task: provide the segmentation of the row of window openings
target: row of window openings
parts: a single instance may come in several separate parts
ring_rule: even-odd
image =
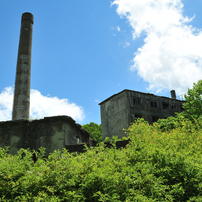
[[[158,121],[159,117],[157,116],[152,116],[152,122],[154,122]],[[140,114],[134,114],[134,119],[142,118],[142,115]]]
[[[133,100],[134,104],[139,105],[141,105],[141,99],[139,98],[134,98]],[[153,101],[151,101],[151,107],[156,108],[158,107],[157,102]],[[169,109],[169,103],[162,103],[163,105],[163,109]],[[172,105],[171,106],[172,109],[176,108],[176,106]]]

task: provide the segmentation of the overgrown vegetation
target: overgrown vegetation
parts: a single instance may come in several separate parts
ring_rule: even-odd
[[[167,131],[171,130],[175,128],[180,128],[184,125],[184,121],[185,122],[192,124],[193,123],[192,127],[196,127],[194,128],[197,129],[201,127],[202,119],[202,80],[197,81],[199,82],[193,84],[193,88],[192,89],[188,89],[187,93],[185,96],[185,102],[183,105],[184,111],[181,113],[176,113],[176,116],[174,117],[169,117],[166,119],[159,119],[157,122],[157,126],[161,128],[162,131]]]
[[[196,126],[199,122],[184,121],[181,127],[167,131],[162,132],[158,123],[154,126],[150,125],[142,119],[139,119],[128,128],[128,135],[131,140],[126,149],[105,148],[103,142],[97,147],[89,149],[83,154],[71,154],[64,149],[62,153],[57,151],[49,155],[48,159],[43,159],[44,149],[37,153],[38,160],[34,163],[32,159],[32,151],[21,149],[16,156],[8,154],[5,149],[0,149],[0,191],[1,201],[87,201],[164,201],[202,201],[202,159],[201,155],[202,151],[202,132],[201,128]]]
[[[202,115],[202,80],[197,81],[199,82],[193,84],[193,88],[192,89],[188,89],[187,94],[186,96],[185,94],[185,101],[186,101],[184,105],[185,112],[183,113],[185,117],[191,120],[194,118],[195,119],[197,119],[201,117]]]
[[[93,122],[90,122],[90,124],[81,125],[83,126],[81,127],[90,133],[90,138],[91,138],[98,141],[99,142],[103,141],[102,140],[102,129],[101,124],[99,125]]]
[[[7,149],[0,148],[0,201],[68,201],[72,202],[83,201],[91,202],[104,201],[128,202],[135,201],[192,201],[196,202],[202,201],[202,125],[200,116],[194,117],[188,110],[174,118],[169,118],[166,120],[160,120],[152,126],[142,119],[136,120],[126,131],[131,141],[126,148],[118,149],[114,147],[106,149],[102,141],[97,148],[86,148],[86,152],[81,154],[76,153],[72,154],[65,150],[63,152],[57,151],[49,155],[48,159],[44,158],[44,150],[42,147],[36,154],[37,160],[34,164],[31,151],[22,149],[14,156],[7,153]],[[187,117],[185,113],[190,114]]]

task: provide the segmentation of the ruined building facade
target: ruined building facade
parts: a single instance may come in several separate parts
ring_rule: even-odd
[[[86,131],[69,116],[63,116],[45,117],[44,119],[29,121],[30,101],[30,91],[31,69],[31,61],[32,39],[32,34],[34,19],[33,15],[27,12],[22,14],[21,23],[21,27],[18,54],[15,85],[14,99],[13,108],[12,121],[0,122],[0,147],[8,146],[10,154],[16,154],[19,149],[22,148],[34,150],[38,150],[41,146],[47,149],[45,155],[46,157],[55,150],[63,150],[64,148],[69,149],[71,145],[76,146],[82,143],[91,144],[90,136],[88,132]]]
[[[125,135],[123,129],[124,128],[128,128],[131,123],[138,117],[143,118],[151,124],[159,119],[166,118],[170,116],[175,116],[175,112],[182,112],[183,110],[182,106],[184,101],[178,100],[176,98],[175,91],[171,91],[172,98],[157,96],[153,94],[129,90],[124,90],[110,97],[99,104],[101,109],[101,115],[102,133],[103,141],[107,137],[117,136],[121,138]]]
[[[30,121],[28,120],[20,120],[0,122],[0,147],[9,146],[9,153],[13,154],[13,155],[17,153],[21,148],[29,149],[37,151],[41,146],[47,149],[45,155],[47,158],[50,152],[51,154],[54,150],[58,150],[62,151],[65,148],[69,150],[69,146],[74,145],[78,145],[82,143],[91,144],[90,140],[89,133],[83,129],[82,129],[81,125],[76,123],[71,117],[67,116],[56,116],[52,117],[46,117],[43,119]]]

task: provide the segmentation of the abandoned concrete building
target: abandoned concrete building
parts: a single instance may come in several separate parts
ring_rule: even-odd
[[[123,128],[127,129],[132,122],[138,117],[143,118],[151,124],[156,121],[160,118],[166,118],[170,116],[175,116],[175,112],[182,112],[183,110],[182,105],[184,101],[178,100],[176,99],[176,95],[174,90],[171,91],[171,98],[159,96],[154,95],[154,94],[138,92],[139,91],[124,90],[112,96],[100,103],[99,103],[101,111],[102,136],[103,140],[107,137],[117,136],[121,139],[125,134]]]
[[[9,152],[12,154],[16,154],[19,149],[22,148],[29,149],[37,151],[41,147],[47,148],[45,155],[46,157],[55,150],[63,151],[63,148],[69,149],[69,145],[76,145],[82,143],[91,144],[88,132],[81,128],[81,125],[77,124],[71,117],[67,116],[56,116],[54,117],[46,117],[43,119],[30,121],[28,120],[20,120],[0,122],[0,147],[9,146]]]
[[[46,156],[55,150],[66,148],[71,145],[77,145],[81,143],[92,144],[89,133],[81,128],[81,125],[77,124],[72,118],[68,116],[64,116],[46,117],[40,120],[29,121],[30,101],[30,91],[31,69],[31,61],[32,39],[32,32],[33,28],[34,18],[32,14],[27,12],[22,14],[21,23],[20,37],[18,51],[18,55],[16,73],[15,87],[13,107],[12,121],[0,122],[0,147],[10,146],[9,152],[15,155],[20,148],[28,148],[32,149],[37,150],[41,147],[46,147]]]
[[[81,128],[81,125],[77,124],[71,117],[67,116],[46,117],[40,120],[29,121],[30,97],[31,64],[32,34],[34,19],[32,13],[23,13],[21,20],[20,42],[19,43],[15,85],[12,121],[0,122],[0,147],[10,146],[10,154],[16,154],[20,148],[28,148],[37,150],[41,147],[46,147],[46,156],[55,150],[61,150],[70,146],[78,146],[78,144],[83,143],[92,144],[89,133]],[[120,138],[124,136],[123,128],[127,128],[136,118],[141,117],[148,121],[151,124],[161,118],[166,118],[170,116],[175,116],[175,112],[181,112],[183,101],[177,100],[174,91],[171,91],[171,98],[158,96],[152,94],[139,92],[130,90],[123,90],[100,103],[101,111],[102,134],[103,140],[107,137],[117,136]]]

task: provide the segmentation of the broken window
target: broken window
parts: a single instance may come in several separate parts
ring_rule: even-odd
[[[142,118],[142,115],[140,114],[132,114],[133,120],[137,120],[138,118]]]
[[[153,101],[151,103],[151,107],[157,108],[157,102]]]
[[[137,105],[141,105],[141,99],[139,98],[133,98],[133,103]]]
[[[152,122],[154,122],[158,121],[159,117],[157,116],[152,116]]]
[[[169,103],[167,103],[163,102],[163,109],[169,109]]]
[[[142,115],[140,114],[135,114],[135,119],[140,118],[142,118]]]

